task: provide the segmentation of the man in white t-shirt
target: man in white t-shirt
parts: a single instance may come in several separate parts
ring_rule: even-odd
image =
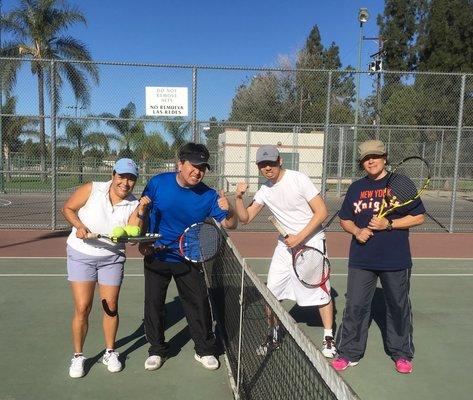
[[[324,329],[322,353],[327,357],[333,358],[336,353],[333,336],[333,306],[330,294],[330,285],[329,281],[319,288],[306,288],[298,279],[292,267],[292,258],[291,249],[302,244],[306,244],[325,252],[325,235],[321,225],[328,215],[327,209],[318,189],[314,185],[307,176],[299,172],[282,168],[282,162],[277,147],[272,145],[264,145],[257,150],[256,163],[261,173],[267,180],[256,193],[251,204],[246,209],[243,202],[243,196],[248,188],[248,183],[238,183],[236,190],[236,200],[235,211],[241,222],[245,224],[250,223],[262,209],[266,205],[281,224],[288,234],[287,238],[280,236],[272,258],[269,270],[267,284],[268,288],[278,300],[288,299],[296,301],[299,306],[318,306]],[[258,354],[265,355],[267,351],[278,347],[278,322],[275,316],[267,312],[269,328],[266,340],[258,350]]]

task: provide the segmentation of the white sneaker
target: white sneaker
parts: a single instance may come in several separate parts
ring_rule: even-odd
[[[219,362],[216,357],[212,355],[202,356],[197,355],[199,354],[195,354],[195,359],[199,362],[207,369],[211,370],[215,370],[219,368]]]
[[[109,350],[104,353],[102,360],[103,364],[106,365],[109,372],[120,372],[122,369],[122,365],[118,358],[119,354],[118,352]]]
[[[86,359],[83,355],[77,357],[73,357],[71,360],[71,364],[69,370],[69,376],[72,378],[80,378],[84,376],[85,374],[84,368],[84,364]]]
[[[145,370],[151,371],[159,369],[162,365],[164,361],[164,360],[161,356],[155,355],[150,355],[146,360],[144,366]]]
[[[333,358],[337,355],[337,350],[335,346],[334,338],[330,336],[326,336],[325,339],[322,344],[322,348],[321,351],[324,356],[328,358]]]

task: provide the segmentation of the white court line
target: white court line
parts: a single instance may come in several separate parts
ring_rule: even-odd
[[[12,202],[8,200],[2,199],[0,199],[0,206],[8,206],[12,204]]]

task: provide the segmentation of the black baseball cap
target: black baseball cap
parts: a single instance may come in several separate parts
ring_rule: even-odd
[[[182,161],[188,161],[194,165],[201,165],[205,164],[208,170],[211,170],[210,164],[208,162],[210,155],[208,150],[205,145],[201,144],[191,143],[187,143],[180,148],[179,155],[179,159]]]

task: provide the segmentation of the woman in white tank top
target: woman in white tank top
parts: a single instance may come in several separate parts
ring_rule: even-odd
[[[104,240],[85,240],[89,232],[110,233],[114,227],[129,225],[141,226],[150,200],[147,196],[138,201],[132,194],[138,175],[138,168],[131,159],[120,159],[115,164],[111,181],[105,182],[89,182],[78,188],[65,203],[62,210],[63,215],[73,227],[67,241],[67,252],[68,276],[74,301],[74,314],[72,322],[72,332],[74,353],[68,373],[72,378],[84,377],[84,357],[82,352],[88,325],[88,318],[92,305],[96,283],[98,283],[103,309],[103,326],[106,349],[103,360],[110,372],[119,372],[122,367],[115,349],[115,342],[118,325],[118,299],[123,273],[123,266],[126,258],[124,244],[111,243]]]

